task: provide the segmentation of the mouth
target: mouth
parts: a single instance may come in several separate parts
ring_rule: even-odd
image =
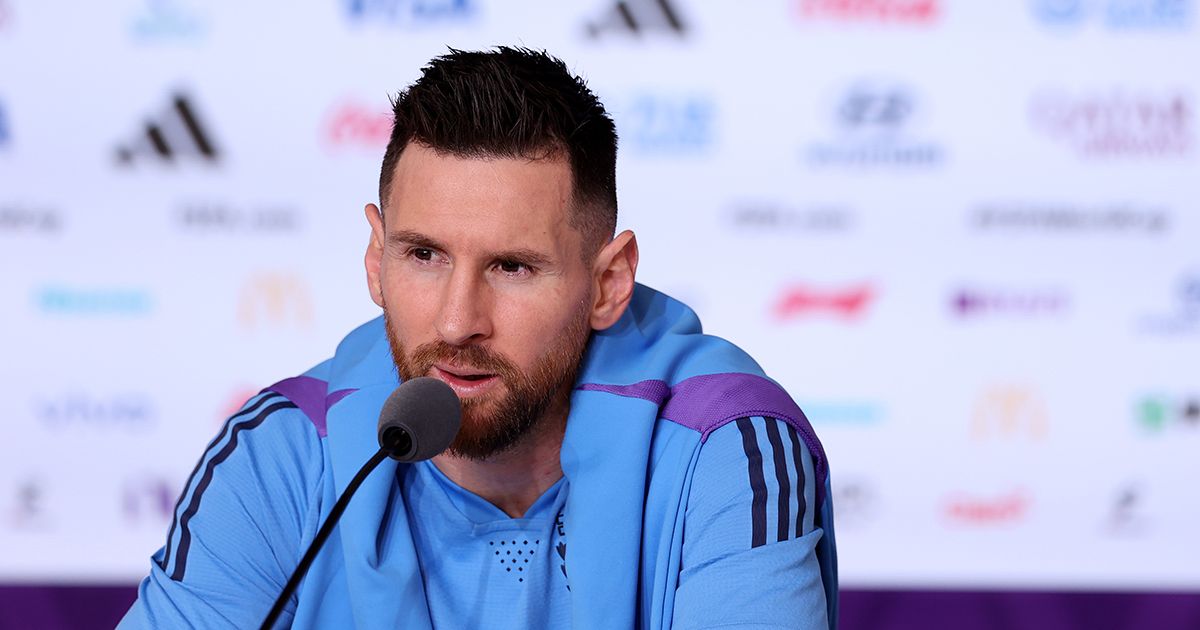
[[[431,369],[431,376],[443,381],[450,385],[461,398],[479,395],[496,385],[499,381],[498,375],[484,372],[470,368],[453,366],[442,364],[435,364]]]

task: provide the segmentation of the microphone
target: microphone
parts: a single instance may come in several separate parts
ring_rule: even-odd
[[[408,463],[432,458],[446,449],[457,434],[461,421],[461,404],[453,389],[443,381],[430,377],[420,377],[405,382],[392,393],[384,404],[380,413],[378,428],[378,437],[381,448],[388,450],[388,455],[398,461]]]
[[[381,409],[377,434],[380,448],[357,473],[336,502],[259,629],[271,630],[292,595],[347,506],[351,497],[366,478],[387,456],[401,462],[411,463],[431,458],[442,452],[451,444],[461,425],[461,403],[450,385],[431,377],[420,377],[404,382],[390,395]]]

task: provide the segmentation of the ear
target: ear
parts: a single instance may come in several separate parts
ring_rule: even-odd
[[[383,245],[385,241],[382,211],[377,205],[368,203],[365,207],[365,214],[371,229],[371,235],[366,251],[364,260],[369,290],[373,301],[382,308],[385,304],[382,291],[381,264],[383,253]]]
[[[601,249],[593,266],[593,279],[594,299],[590,317],[590,326],[595,330],[604,330],[615,324],[625,311],[632,297],[635,285],[635,278],[639,257],[638,247],[634,233],[626,230]]]

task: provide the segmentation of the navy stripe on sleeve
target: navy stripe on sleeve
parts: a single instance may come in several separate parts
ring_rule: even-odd
[[[803,520],[807,509],[804,491],[806,483],[803,462],[805,452],[801,446],[799,436],[794,428],[788,425],[787,431],[792,445],[793,463],[796,480],[796,496],[798,505],[795,530],[797,538],[803,535]]]
[[[271,414],[282,409],[298,407],[293,403],[279,396],[276,401],[262,409],[254,418],[248,421],[231,425],[230,438],[223,448],[209,460],[186,509],[179,519],[179,526],[181,531],[176,562],[170,577],[175,581],[182,581],[185,574],[188,554],[192,539],[189,523],[198,511],[204,493],[212,482],[216,466],[227,460],[237,447],[240,433],[260,426]]]
[[[779,420],[767,418],[765,424],[767,436],[771,446],[776,479],[778,486],[776,539],[778,543],[790,539],[790,484],[789,473],[783,443],[779,431]]]
[[[221,431],[208,445],[199,459],[180,493],[172,513],[174,517],[168,535],[164,555],[159,567],[165,571],[170,562],[172,554],[174,536],[179,519],[179,511],[185,499],[188,495],[188,490],[192,485],[206,458],[216,445],[222,442],[228,434],[233,424],[240,418],[252,414],[268,401],[283,398],[276,394],[269,394],[260,398],[251,405],[236,413],[227,420]]]
[[[758,446],[756,431],[750,418],[739,418],[735,421],[741,434],[743,447],[747,460],[749,481],[752,491],[752,528],[751,547],[758,547],[766,544],[766,512],[767,492],[763,468],[763,458]]]

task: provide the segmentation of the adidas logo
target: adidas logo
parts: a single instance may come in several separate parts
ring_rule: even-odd
[[[604,16],[587,24],[585,28],[588,37],[597,38],[613,32],[617,32],[639,36],[646,33],[665,32],[680,36],[686,35],[687,28],[668,0],[619,0]]]
[[[195,113],[195,109],[186,96],[177,93],[172,98],[171,104],[156,116],[149,119],[133,141],[117,148],[116,157],[119,164],[128,165],[146,159],[173,164],[179,158],[189,158],[212,163],[218,162],[219,152]]]

